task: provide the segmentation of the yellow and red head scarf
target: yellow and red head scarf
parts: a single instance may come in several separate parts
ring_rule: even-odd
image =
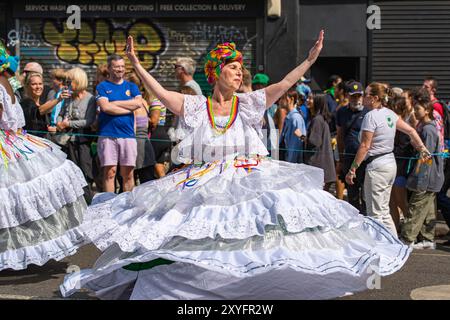
[[[235,43],[231,42],[226,42],[215,46],[217,47],[210,51],[206,57],[206,61],[204,69],[207,80],[210,85],[215,83],[219,77],[222,69],[227,62],[232,62],[236,61],[242,64],[243,62],[243,57],[241,52],[236,49]]]

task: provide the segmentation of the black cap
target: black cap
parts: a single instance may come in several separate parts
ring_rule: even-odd
[[[355,94],[359,94],[363,95],[364,94],[364,90],[363,89],[362,84],[356,81],[352,81],[345,86],[347,86],[347,90],[348,94],[352,95]]]

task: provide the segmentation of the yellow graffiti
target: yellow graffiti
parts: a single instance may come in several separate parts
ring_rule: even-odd
[[[113,25],[104,20],[98,20],[94,23],[82,22],[80,30],[69,30],[64,22],[46,21],[43,27],[43,39],[48,43],[55,46],[57,58],[70,63],[76,63],[88,65],[98,65],[105,64],[108,56],[114,53],[123,55],[125,47],[127,35],[133,36],[135,40],[135,50],[140,60],[143,67],[147,70],[151,70],[156,66],[157,56],[164,50],[165,46],[164,40],[154,26],[149,23],[140,21],[130,24],[127,29],[114,28]]]

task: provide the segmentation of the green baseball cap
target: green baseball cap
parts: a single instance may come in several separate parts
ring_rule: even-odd
[[[252,82],[252,84],[257,84],[268,85],[270,80],[268,76],[265,74],[262,73],[258,73],[254,75]]]

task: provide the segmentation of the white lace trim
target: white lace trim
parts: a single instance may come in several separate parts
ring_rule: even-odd
[[[0,189],[0,228],[8,228],[20,225],[28,221],[35,221],[49,216],[57,211],[65,205],[74,202],[84,194],[83,187],[87,184],[81,170],[73,162],[66,160],[61,166],[56,168],[44,175],[42,175],[28,182],[14,185],[12,187]]]
[[[357,224],[362,223],[362,219],[353,207],[339,200],[330,201],[324,191],[314,190],[314,198],[321,198],[321,205],[311,205],[311,200],[307,201],[308,193],[299,194],[289,189],[284,190],[267,191],[259,198],[229,206],[206,206],[194,207],[186,214],[173,209],[169,211],[160,219],[156,220],[149,215],[145,215],[142,219],[138,219],[131,224],[127,223],[120,225],[111,215],[113,199],[104,203],[90,207],[86,213],[85,222],[82,227],[87,236],[102,250],[116,242],[123,251],[131,252],[141,247],[151,250],[157,249],[177,235],[189,239],[215,238],[219,236],[226,239],[244,239],[252,236],[264,234],[266,226],[280,224],[278,216],[283,218],[286,229],[290,232],[301,232],[306,229],[317,228],[339,228],[348,223]],[[291,198],[290,203],[297,203],[297,205],[290,205],[282,201],[287,197]]]
[[[349,228],[330,230],[326,232],[310,232],[303,234],[284,235],[281,243],[270,248],[259,248],[266,252],[260,256],[255,249],[255,256],[247,254],[253,250],[246,248],[241,248],[234,250],[193,250],[185,251],[162,249],[149,252],[153,257],[159,257],[174,261],[189,263],[222,273],[227,273],[239,277],[253,276],[262,273],[287,265],[294,270],[307,273],[326,274],[338,271],[355,275],[359,274],[367,268],[367,262],[372,259],[379,260],[379,268],[373,271],[383,276],[389,275],[397,271],[403,266],[411,252],[411,248],[405,245],[388,231],[386,227],[371,218],[363,218],[363,223]],[[341,250],[346,251],[346,255],[339,255]],[[286,239],[290,236],[294,239]],[[143,262],[148,261],[139,259]]]
[[[73,228],[60,237],[47,241],[35,246],[26,247],[6,252],[0,253],[0,270],[6,269],[21,270],[26,269],[28,265],[33,264],[40,266],[43,265],[51,259],[60,260],[68,256],[75,254],[78,248],[84,244],[84,236],[79,228]]]

